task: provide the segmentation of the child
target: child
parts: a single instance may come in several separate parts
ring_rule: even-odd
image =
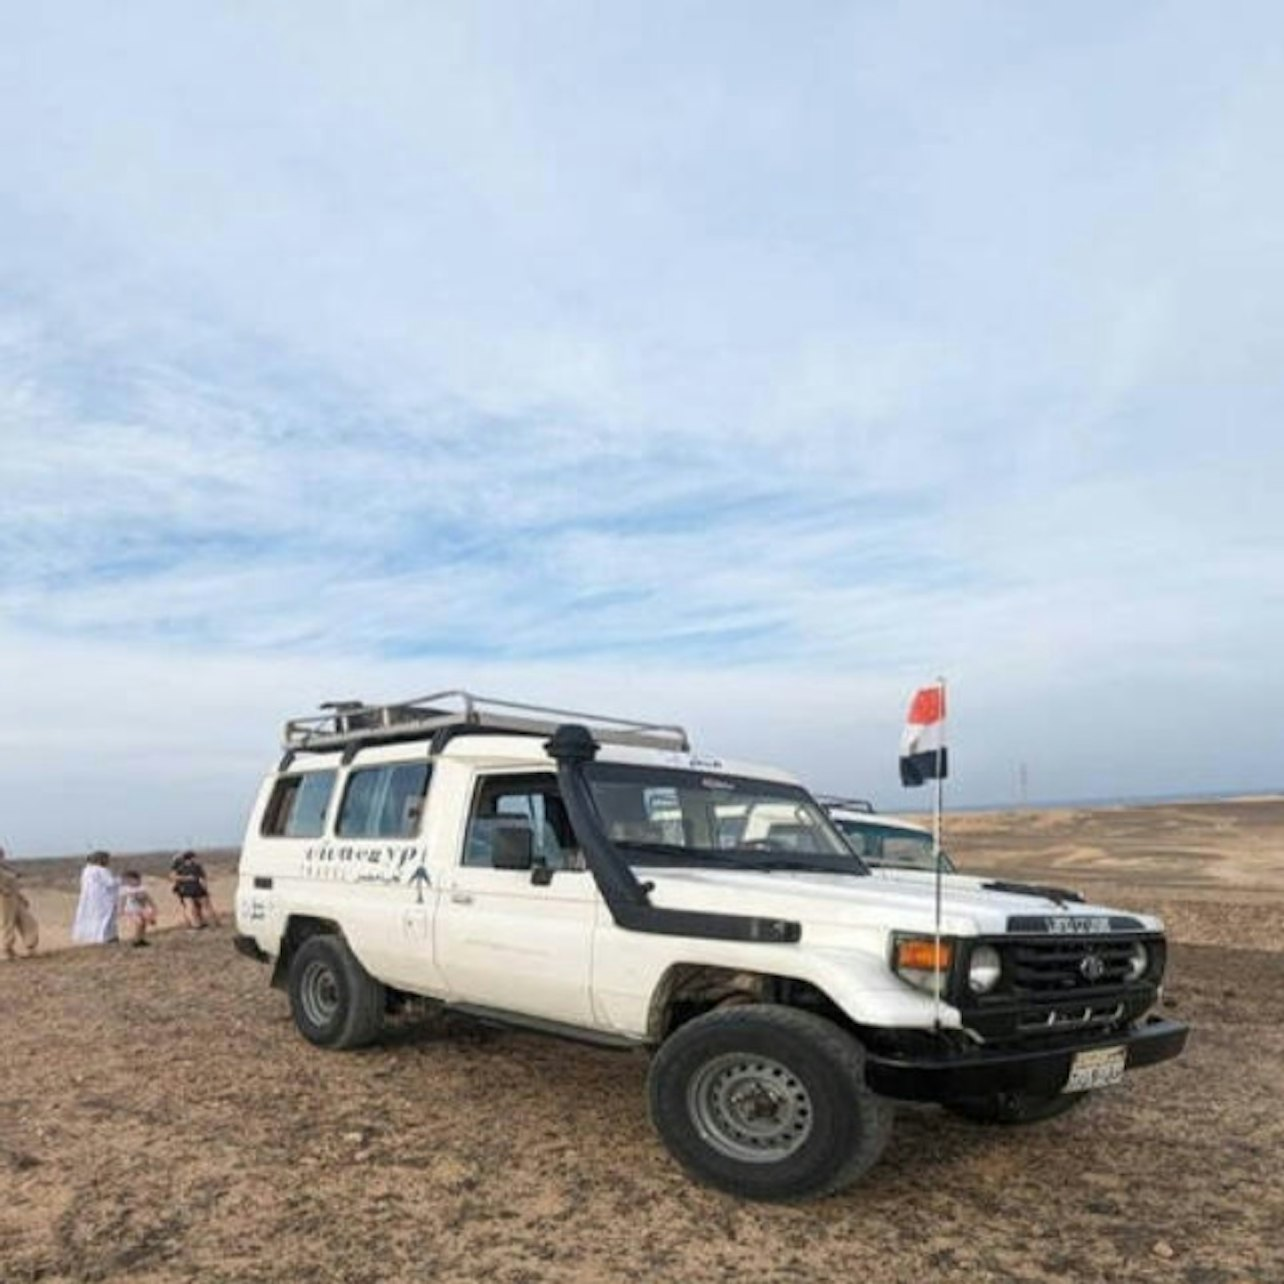
[[[150,944],[146,937],[147,929],[157,922],[157,910],[153,899],[143,885],[139,872],[127,871],[122,877],[119,899],[119,915],[122,928],[123,939],[128,940],[133,947],[144,947]]]

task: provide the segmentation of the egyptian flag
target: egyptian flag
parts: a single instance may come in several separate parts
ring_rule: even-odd
[[[945,692],[943,684],[917,690],[911,702],[907,722],[902,737],[899,762],[901,783],[906,787],[920,786],[930,779],[945,778],[948,774],[947,751],[944,742]]]

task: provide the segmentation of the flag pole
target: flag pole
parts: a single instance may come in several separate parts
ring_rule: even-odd
[[[933,856],[935,869],[934,892],[934,935],[935,993],[934,1024],[939,1031],[941,1024],[941,995],[944,979],[941,962],[942,878],[941,839],[943,796],[944,754],[946,724],[945,679],[938,676],[937,683],[940,696],[941,719],[937,738],[933,827]]]

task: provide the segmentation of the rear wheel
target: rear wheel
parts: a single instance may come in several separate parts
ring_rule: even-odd
[[[652,1122],[672,1154],[697,1179],[741,1197],[777,1201],[829,1194],[857,1180],[878,1160],[891,1132],[892,1106],[865,1088],[863,1050],[851,1036],[823,1017],[790,1008],[755,1004],[720,1009],[681,1026],[660,1048],[652,1064],[648,1084]]]
[[[292,1016],[301,1034],[316,1046],[339,1050],[360,1047],[373,1041],[380,1031],[386,1000],[385,988],[365,971],[341,936],[329,934],[310,936],[296,951],[289,965],[288,991]]]
[[[945,1108],[951,1113],[975,1123],[1005,1125],[1009,1126],[1036,1123],[1062,1115],[1081,1104],[1089,1094],[1084,1092],[1048,1095],[1023,1092],[1003,1092],[984,1097],[968,1099],[947,1104]]]

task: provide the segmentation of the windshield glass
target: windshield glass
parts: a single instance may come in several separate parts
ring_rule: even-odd
[[[865,821],[836,818],[835,824],[866,863],[873,866],[934,870],[933,843],[931,835]],[[942,852],[942,868],[947,872],[953,872],[954,866],[946,853]]]
[[[862,874],[867,872],[823,810],[801,787],[715,773],[595,762],[584,769],[605,834],[637,865],[681,864],[763,869],[803,869]]]

